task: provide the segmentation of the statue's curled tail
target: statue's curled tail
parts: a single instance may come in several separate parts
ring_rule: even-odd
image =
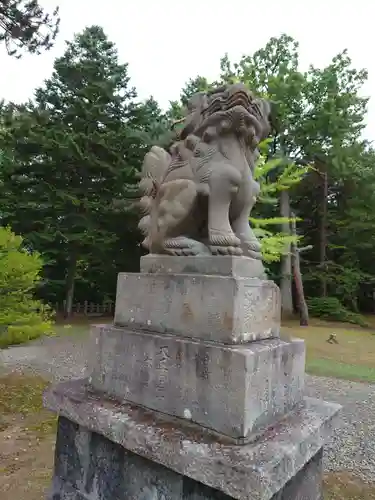
[[[177,179],[173,181],[164,182],[166,175],[171,164],[172,159],[170,154],[162,148],[154,145],[146,155],[142,166],[141,179],[139,185],[140,189],[143,193],[140,203],[141,208],[144,215],[139,223],[139,228],[146,237],[142,243],[144,247],[149,249],[149,251],[157,253],[163,251],[166,232],[174,229],[186,216],[189,212],[195,200],[197,191],[195,183],[188,179]]]

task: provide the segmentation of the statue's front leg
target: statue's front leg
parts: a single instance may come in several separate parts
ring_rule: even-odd
[[[259,184],[254,181],[250,178],[245,180],[241,185],[237,196],[233,204],[232,209],[233,218],[232,219],[232,227],[234,232],[241,242],[241,246],[244,255],[257,259],[261,259],[261,246],[252,229],[249,223],[249,217],[252,209],[256,201],[256,197],[259,192]]]
[[[215,165],[210,177],[209,186],[208,225],[208,232],[210,249],[213,254],[220,254],[241,255],[242,251],[240,247],[241,241],[233,232],[229,219],[229,211],[232,199],[238,189],[241,178],[240,173],[235,169],[229,165],[223,165],[222,169]]]

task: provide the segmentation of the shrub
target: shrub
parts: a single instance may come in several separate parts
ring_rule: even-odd
[[[0,347],[5,347],[14,344],[19,344],[52,332],[51,312],[47,306],[33,297],[33,293],[41,278],[42,260],[37,252],[30,253],[22,247],[22,238],[16,235],[8,228],[0,228]]]
[[[338,298],[334,297],[315,297],[307,300],[309,312],[312,316],[332,321],[337,321],[350,323],[359,325],[366,328],[368,325],[363,317],[359,314],[351,311],[344,307]]]

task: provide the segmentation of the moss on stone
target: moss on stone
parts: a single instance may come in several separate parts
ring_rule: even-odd
[[[55,431],[56,427],[56,416],[43,408],[43,393],[48,384],[46,380],[40,377],[22,374],[12,374],[0,378],[0,430],[5,430],[11,423],[13,418],[22,418],[25,430],[42,434],[49,434]]]

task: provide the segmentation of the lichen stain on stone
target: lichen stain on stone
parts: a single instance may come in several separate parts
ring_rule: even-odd
[[[176,360],[179,366],[180,366],[183,360],[183,351],[179,342],[176,353]]]
[[[194,318],[194,315],[192,310],[189,304],[188,303],[184,303],[182,309],[183,309],[182,312],[181,319],[185,322],[187,322]]]
[[[226,329],[232,329],[233,327],[233,316],[225,312],[223,320],[223,324]]]
[[[155,486],[154,487],[153,485],[151,489],[147,487],[142,488],[141,495],[138,500],[164,500],[166,499],[165,495],[161,493],[161,495],[158,494],[158,491]]]
[[[198,378],[206,380],[208,379],[208,368],[209,356],[206,348],[200,346],[197,353],[195,358],[196,362],[196,373]]]

